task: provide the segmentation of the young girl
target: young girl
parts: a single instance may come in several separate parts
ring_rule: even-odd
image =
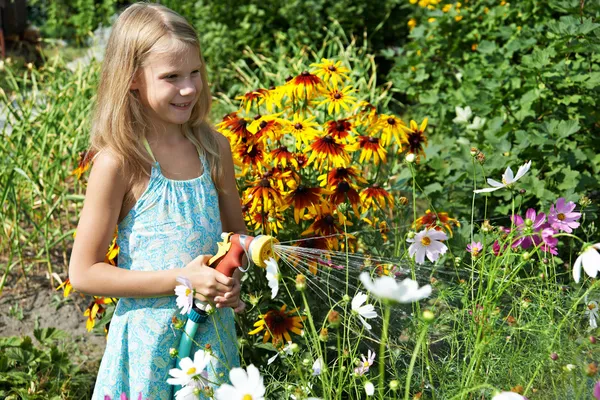
[[[228,377],[228,370],[239,365],[233,313],[243,310],[238,274],[230,278],[206,266],[207,261],[216,251],[221,232],[246,232],[236,187],[232,157],[227,139],[215,131],[207,121],[211,102],[204,61],[201,55],[197,34],[186,20],[171,10],[156,4],[138,3],[127,8],[116,21],[106,48],[91,135],[91,149],[97,152],[89,178],[85,202],[80,218],[68,272],[73,287],[83,293],[120,298],[111,321],[106,346],[92,399],[119,398],[124,393],[128,398],[169,399],[173,398],[173,389],[167,382],[169,369],[176,367],[177,358],[170,358],[169,349],[178,347],[181,332],[172,328],[172,316],[178,315],[174,291],[177,276],[188,277],[200,298],[215,303],[218,311],[199,328],[195,340],[202,348],[209,344],[219,363],[208,370],[210,382],[221,382]],[[118,268],[102,262],[117,224],[119,253]]]

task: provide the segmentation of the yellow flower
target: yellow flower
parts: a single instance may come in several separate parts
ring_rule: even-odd
[[[379,138],[368,136],[359,136],[358,145],[361,150],[361,156],[360,154],[359,164],[363,164],[363,161],[369,162],[372,156],[375,164],[378,165],[380,160],[385,163],[387,161],[386,156],[387,152],[380,142]]]
[[[453,233],[452,226],[453,225],[460,227],[460,223],[455,219],[449,217],[447,212],[443,212],[435,213],[428,209],[423,216],[419,217],[413,224],[416,230],[420,230],[421,228],[425,228],[439,230],[445,229],[451,237]]]
[[[435,22],[436,20],[437,19],[432,17],[428,19],[428,22],[431,23]]]
[[[296,143],[296,149],[300,149],[302,144],[308,145],[314,141],[314,139],[321,133],[318,129],[319,125],[315,121],[316,115],[308,118],[304,118],[298,114],[294,114],[292,121],[286,121],[284,128],[284,132],[289,132],[294,136]]]
[[[323,168],[323,166],[328,165],[335,167],[345,167],[350,161],[348,151],[352,151],[355,149],[351,145],[347,145],[337,142],[330,134],[320,138],[311,143],[309,147],[305,149],[305,153],[311,152],[308,161],[309,165],[318,160],[319,170]]]
[[[411,18],[408,22],[407,24],[409,28],[411,31],[415,28],[417,24],[417,20],[415,18]]]
[[[301,218],[303,218],[306,211],[313,213],[316,213],[316,208],[322,201],[322,194],[331,194],[331,191],[320,188],[309,187],[295,182],[290,182],[289,184],[292,190],[287,194],[285,201],[288,204],[292,204],[294,209],[294,218],[296,223],[299,224]]]
[[[90,167],[92,161],[95,154],[92,150],[88,150],[80,153],[79,156],[78,167],[70,174],[76,175],[77,179],[80,179],[83,173],[87,171]]]
[[[382,114],[378,121],[378,128],[382,130],[382,146],[387,147],[390,143],[392,136],[399,145],[406,140],[406,133],[409,129],[402,120],[395,116],[391,115]]]
[[[427,126],[428,121],[425,117],[420,126],[418,126],[416,121],[412,120],[410,122],[410,126],[411,130],[407,134],[407,138],[406,143],[408,148],[407,150],[409,154],[414,154],[418,161],[421,154],[425,158],[424,148],[427,144],[427,139],[425,135],[425,130]]]
[[[275,207],[283,208],[283,201],[280,193],[273,184],[268,174],[262,174],[258,179],[251,183],[251,186],[244,191],[244,202],[250,205],[249,213],[252,213],[257,209],[259,205],[261,206],[260,211],[265,212]]]
[[[458,16],[455,16],[455,21],[458,22],[462,20],[463,18],[464,17],[460,15],[456,15]]]
[[[245,105],[246,110],[246,114],[249,114],[253,103],[256,105],[257,110],[260,105],[265,101],[265,95],[268,90],[260,88],[256,90],[249,92],[241,96],[234,97],[237,100],[241,100],[241,105],[242,109]]]
[[[336,114],[340,113],[340,107],[347,111],[350,111],[348,104],[354,104],[357,99],[349,94],[354,92],[351,86],[347,86],[341,91],[335,88],[328,87],[324,93],[326,98],[316,105],[318,106],[325,105],[329,104],[327,109],[329,115],[333,115],[334,110]]]
[[[360,196],[363,208],[363,212],[368,211],[373,205],[374,207],[377,203],[382,209],[386,209],[386,200],[389,206],[389,210],[393,208],[394,204],[393,198],[391,194],[377,184],[374,184],[369,187],[363,190],[360,194]]]
[[[443,12],[446,13],[451,10],[452,6],[452,4],[446,4],[442,9]]]
[[[251,336],[265,330],[263,341],[264,344],[271,338],[274,345],[282,344],[284,339],[286,343],[292,341],[291,337],[289,333],[290,331],[298,335],[302,335],[303,322],[306,318],[306,316],[299,316],[297,309],[286,311],[287,305],[284,304],[279,310],[270,310],[265,314],[260,316],[260,319],[253,325],[257,328],[249,332]]]
[[[86,330],[91,331],[95,325],[96,316],[100,317],[105,311],[105,305],[109,304],[114,303],[115,300],[111,298],[106,298],[94,296],[94,300],[93,301],[84,312],[84,316],[88,317],[86,323]]]
[[[322,84],[322,80],[316,75],[311,74],[307,71],[303,71],[301,74],[293,78],[289,82],[285,83],[288,90],[288,94],[295,96],[300,99],[308,99],[312,98],[314,94],[316,94],[318,86]]]
[[[342,65],[341,61],[334,62],[334,61],[322,58],[320,63],[314,63],[309,66],[319,68],[313,71],[316,75],[320,77],[326,83],[331,83],[335,87],[345,79],[350,79],[346,74],[350,72],[350,70]]]

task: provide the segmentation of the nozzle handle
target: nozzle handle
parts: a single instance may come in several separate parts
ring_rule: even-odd
[[[224,256],[222,256],[214,260],[209,260],[209,266],[214,268],[218,271],[229,277],[231,277],[238,267],[242,266],[243,258],[244,255],[248,250],[252,237],[238,234],[229,235],[229,239],[231,246]]]

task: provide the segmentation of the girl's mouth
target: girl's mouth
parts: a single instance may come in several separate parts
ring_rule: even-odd
[[[189,102],[185,103],[169,103],[177,109],[180,110],[186,110],[191,107],[192,102]]]

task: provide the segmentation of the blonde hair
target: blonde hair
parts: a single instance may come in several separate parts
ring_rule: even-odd
[[[130,91],[131,83],[138,69],[144,66],[146,61],[151,54],[168,50],[163,43],[172,49],[181,50],[191,45],[198,50],[201,62],[200,72],[202,81],[202,86],[197,103],[193,107],[189,121],[182,125],[182,133],[203,152],[207,159],[212,179],[218,191],[222,191],[221,182],[220,149],[216,131],[208,121],[212,98],[208,84],[204,60],[201,53],[197,32],[182,16],[162,5],[147,3],[137,3],[130,6],[119,16],[112,29],[107,45],[98,89],[90,141],[90,149],[96,153],[109,148],[119,159],[125,170],[130,171],[129,184],[137,183],[144,175],[148,176],[147,168],[153,161],[145,149],[142,140],[149,128],[146,121],[144,109],[135,92]]]

